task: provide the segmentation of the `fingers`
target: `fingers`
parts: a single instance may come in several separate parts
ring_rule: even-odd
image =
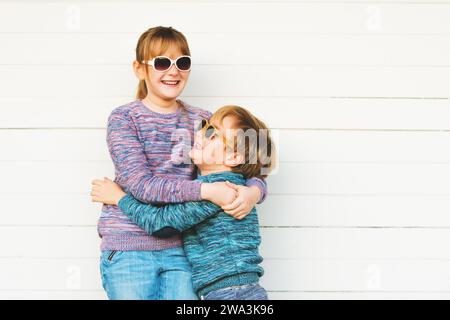
[[[230,210],[224,211],[228,214],[231,215],[235,218],[236,218],[242,215],[244,211],[245,207],[246,206],[241,205],[239,206],[235,209],[234,210]]]
[[[245,211],[246,207],[246,204],[244,200],[240,197],[238,197],[234,202],[229,205],[227,205],[221,208],[226,212],[226,213],[231,215],[234,217],[241,214]]]
[[[98,202],[99,197],[99,193],[95,190],[92,190],[90,193],[92,203],[93,202]]]
[[[92,185],[90,194],[92,203],[93,202],[98,202],[102,203],[101,190],[105,187],[105,183],[109,182],[113,182],[112,180],[107,177],[104,177],[102,181],[102,179],[96,179],[91,181],[91,183]]]
[[[228,181],[226,181],[226,185],[231,188],[238,192],[239,191],[239,187],[236,185]]]
[[[92,186],[90,194],[91,197],[99,197],[100,195],[101,186],[95,185],[93,186]]]
[[[242,203],[243,202],[241,198],[238,197],[230,204],[222,206],[222,209],[225,211],[233,211],[237,209]]]
[[[240,213],[236,216],[235,217],[236,219],[241,220],[247,216],[247,213],[243,212]]]
[[[113,182],[112,180],[107,177],[104,177],[102,181],[101,179],[96,179],[91,182],[92,185],[97,185],[101,186],[102,185],[106,182]]]
[[[103,189],[102,186],[94,185],[93,187],[92,185],[91,191],[96,192],[97,192]]]
[[[104,182],[105,181],[97,179],[95,180],[94,180],[90,183],[93,185],[101,186]]]
[[[247,210],[245,208],[237,212],[233,215],[232,215],[235,219],[240,220],[244,219],[248,214]]]

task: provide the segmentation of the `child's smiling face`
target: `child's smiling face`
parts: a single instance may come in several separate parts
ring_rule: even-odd
[[[207,139],[203,130],[199,130],[195,135],[193,148],[190,150],[189,155],[195,164],[202,170],[207,168],[212,169],[212,168],[225,170],[237,165],[243,160],[239,155],[228,148],[225,142],[226,139],[230,145],[231,144],[230,139],[232,140],[236,129],[234,126],[235,121],[233,117],[228,116],[223,119],[222,123],[215,121],[213,116],[210,123],[218,130]]]
[[[151,99],[156,102],[161,100],[168,101],[175,100],[182,92],[188,80],[190,72],[182,72],[178,70],[174,63],[169,70],[162,72],[154,70],[152,66],[141,64],[139,68],[148,68],[146,73],[141,72],[139,78],[144,77],[140,80],[145,80],[149,93]],[[175,60],[183,54],[177,46],[170,46],[166,51],[161,54],[161,56],[165,56],[173,60]],[[150,60],[154,58],[155,57],[151,57]]]

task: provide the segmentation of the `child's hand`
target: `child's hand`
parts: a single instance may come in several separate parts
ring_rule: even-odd
[[[93,180],[92,182],[91,197],[93,202],[99,202],[111,205],[118,205],[118,203],[126,194],[119,185],[114,182],[106,177],[102,180]]]
[[[215,182],[213,183],[203,183],[201,186],[201,191],[202,199],[208,200],[212,202],[221,207],[234,201],[238,194],[235,189],[230,187],[224,182]]]
[[[227,185],[234,189],[238,194],[237,198],[230,204],[223,206],[222,205],[222,209],[228,214],[239,220],[245,218],[255,206],[260,199],[260,191],[258,187],[254,186],[250,187],[238,185],[236,185],[227,181]]]

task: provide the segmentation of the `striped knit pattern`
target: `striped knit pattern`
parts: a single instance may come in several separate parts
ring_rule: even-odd
[[[110,154],[115,167],[115,180],[125,191],[130,193],[138,199],[145,202],[172,202],[195,201],[201,200],[200,193],[201,181],[193,181],[195,174],[195,167],[191,164],[184,164],[183,154],[187,158],[187,151],[192,147],[194,121],[211,116],[210,112],[191,106],[179,100],[183,108],[179,108],[176,113],[164,114],[154,112],[145,106],[140,99],[114,109],[108,119],[107,130],[107,142]],[[102,239],[101,250],[157,250],[182,246],[180,234],[164,239],[150,236],[123,214],[117,206],[109,205],[104,205],[98,225],[98,232]]]
[[[212,114],[208,111],[193,107],[178,99],[181,106],[175,113],[165,114],[154,112],[145,106],[139,99],[113,110],[108,120],[107,129],[107,142],[110,154],[115,167],[115,181],[128,193],[132,194],[136,199],[148,203],[175,203],[201,200],[201,180],[194,181],[196,171],[188,156],[188,152],[192,146],[194,137],[194,123],[204,118],[209,119]],[[116,206],[104,205],[98,225],[98,233],[102,239],[101,250],[118,250],[122,251],[137,250],[158,250],[181,246],[181,236],[177,234],[163,239],[149,235],[134,223]],[[267,193],[266,181],[254,178],[247,181],[246,186],[257,185],[263,194],[260,202],[264,201]]]
[[[194,288],[199,295],[205,295],[211,291],[232,286],[257,283],[264,270],[258,265],[263,261],[258,251],[260,243],[259,226],[257,214],[255,207],[243,220],[237,220],[227,214],[219,207],[209,201],[191,202],[168,205],[162,207],[145,204],[128,195],[119,201],[119,207],[135,222],[151,234],[155,234],[162,229],[173,228],[179,231],[185,231],[183,235],[185,252],[192,265],[193,271],[192,279]],[[229,181],[238,185],[242,185],[246,182],[240,174],[229,172],[223,172],[197,177],[201,182]]]

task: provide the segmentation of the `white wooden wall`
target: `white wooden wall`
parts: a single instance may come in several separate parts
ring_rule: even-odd
[[[450,298],[450,0],[389,0],[378,4],[367,0],[343,1],[338,0],[142,1],[22,1],[0,2],[0,211],[0,298],[104,299],[98,269],[99,243],[95,227],[101,207],[89,201],[90,180],[114,173],[105,144],[105,127],[107,116],[112,109],[133,99],[136,83],[130,65],[138,36],[151,25],[173,26],[186,34],[196,63],[183,98],[191,104],[213,110],[222,105],[232,103],[246,106],[278,132],[281,162],[278,174],[269,179],[270,197],[260,208],[266,274],[262,281],[273,299],[358,298]]]

